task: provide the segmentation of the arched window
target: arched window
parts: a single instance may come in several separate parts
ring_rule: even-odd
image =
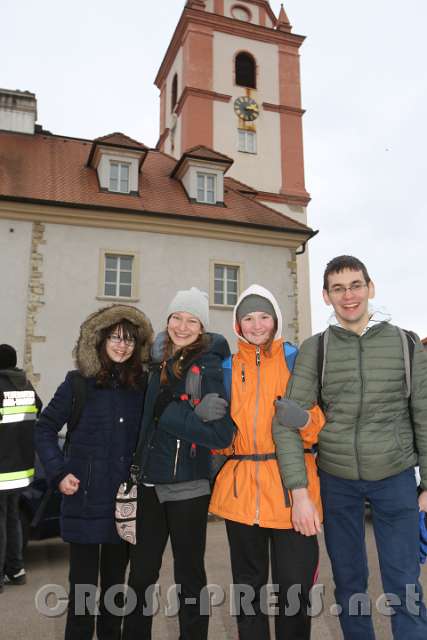
[[[177,102],[178,88],[178,78],[176,73],[173,78],[172,84],[171,103],[171,110],[172,112]]]
[[[236,56],[235,63],[235,76],[237,85],[252,88],[256,88],[256,65],[255,60],[249,53],[241,52]]]

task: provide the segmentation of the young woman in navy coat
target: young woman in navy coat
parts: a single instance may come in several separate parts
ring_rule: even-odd
[[[207,640],[209,617],[201,609],[200,596],[206,586],[204,559],[208,510],[210,496],[211,450],[228,446],[232,440],[234,429],[227,407],[223,382],[222,360],[231,354],[227,343],[223,336],[205,333],[209,313],[207,295],[195,288],[179,291],[169,306],[167,314],[167,327],[160,351],[160,363],[153,369],[147,391],[141,434],[143,447],[140,459],[136,461],[140,469],[140,484],[138,488],[137,545],[131,549],[131,567],[129,581],[137,596],[137,607],[125,617],[123,636],[124,640],[151,640],[152,621],[150,596],[157,581],[167,540],[171,539],[175,581],[179,589],[179,614],[180,640]],[[192,389],[191,380],[201,389]]]
[[[36,448],[51,486],[58,487],[63,495],[61,519],[62,538],[70,544],[70,593],[65,635],[65,640],[92,640],[95,623],[94,611],[81,615],[75,611],[76,585],[96,585],[100,582],[101,592],[99,613],[96,626],[97,638],[101,640],[119,640],[121,636],[121,617],[112,615],[104,604],[104,595],[110,586],[124,583],[128,556],[128,544],[120,539],[116,532],[114,519],[115,497],[120,483],[128,479],[129,469],[137,441],[142,413],[146,382],[143,363],[148,360],[152,339],[152,327],[146,316],[134,307],[123,305],[113,305],[93,313],[82,325],[74,354],[79,372],[86,384],[85,400],[79,421],[70,435],[69,444],[64,452],[58,447],[58,432],[71,417],[76,393],[73,389],[73,372],[69,372],[40,417],[35,432]]]

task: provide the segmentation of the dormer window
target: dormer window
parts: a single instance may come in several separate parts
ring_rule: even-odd
[[[139,195],[139,177],[142,166],[147,156],[148,149],[145,145],[121,133],[117,132],[94,140],[88,157],[87,166],[96,169],[100,190],[114,194]]]
[[[110,161],[110,167],[109,190],[111,191],[123,193],[129,193],[129,175],[130,165],[126,163]]]
[[[180,180],[191,202],[200,203],[211,205],[224,206],[224,175],[233,162],[231,158],[202,145],[187,150],[182,156],[175,166],[170,176]]]
[[[200,202],[212,204],[215,204],[217,200],[216,189],[216,174],[197,172],[197,201]]]

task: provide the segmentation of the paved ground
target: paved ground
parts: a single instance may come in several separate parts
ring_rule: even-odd
[[[65,617],[48,618],[37,612],[34,603],[35,594],[45,584],[67,585],[67,546],[59,540],[31,543],[27,553],[28,584],[23,587],[7,587],[0,597],[0,640],[62,640]],[[226,600],[221,607],[214,608],[210,626],[209,640],[236,640],[237,634],[234,619],[229,615],[230,601],[229,585],[231,581],[228,552],[224,524],[220,522],[210,522],[208,529],[207,562],[208,579],[210,583],[221,585],[226,593]],[[321,564],[319,582],[325,586],[323,613],[313,618],[313,627],[312,640],[338,640],[341,636],[337,619],[331,612],[333,608],[333,589],[330,568],[321,537]],[[374,603],[381,592],[378,565],[373,543],[372,528],[368,520],[367,527],[368,552],[371,571],[370,592]],[[159,614],[155,618],[153,640],[177,640],[178,636],[176,618]],[[376,612],[374,606],[374,617],[378,640],[389,640],[391,636],[389,620]],[[169,548],[166,554],[160,582],[162,593],[166,593],[171,583],[171,558]],[[425,591],[427,592],[427,567],[423,567],[422,580]],[[48,603],[53,607],[53,599]]]

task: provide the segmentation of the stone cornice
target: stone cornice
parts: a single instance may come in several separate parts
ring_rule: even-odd
[[[279,193],[265,192],[259,191],[254,199],[261,201],[265,201],[275,203],[280,203],[305,207],[308,205],[311,199],[309,193],[305,192],[299,194],[291,193]]]
[[[154,82],[156,86],[160,89],[169,71],[171,65],[176,56],[179,47],[182,43],[189,25],[202,25],[206,27],[210,27],[213,31],[217,31],[235,36],[256,40],[273,44],[282,45],[284,44],[299,49],[306,37],[290,33],[276,30],[271,28],[236,20],[235,19],[205,11],[195,10],[188,8],[184,9],[162,62]]]
[[[293,115],[300,115],[300,116],[304,115],[305,111],[304,109],[289,106],[281,104],[275,104],[263,102],[262,106],[264,110],[269,111],[280,113],[287,113]]]
[[[175,114],[180,115],[186,100],[188,96],[192,95],[209,99],[217,101],[225,102],[229,102],[231,100],[231,96],[226,94],[222,94],[212,91],[188,86],[184,88],[184,89],[175,108]]]
[[[113,211],[103,208],[71,207],[66,205],[22,202],[7,200],[0,200],[0,219],[16,220],[87,227],[126,230],[169,235],[187,236],[264,245],[288,247],[295,249],[309,240],[315,232],[309,228],[303,230],[291,228],[287,229],[276,229],[254,225],[240,225],[197,218],[167,214],[162,215],[148,212],[129,212],[121,210]]]

